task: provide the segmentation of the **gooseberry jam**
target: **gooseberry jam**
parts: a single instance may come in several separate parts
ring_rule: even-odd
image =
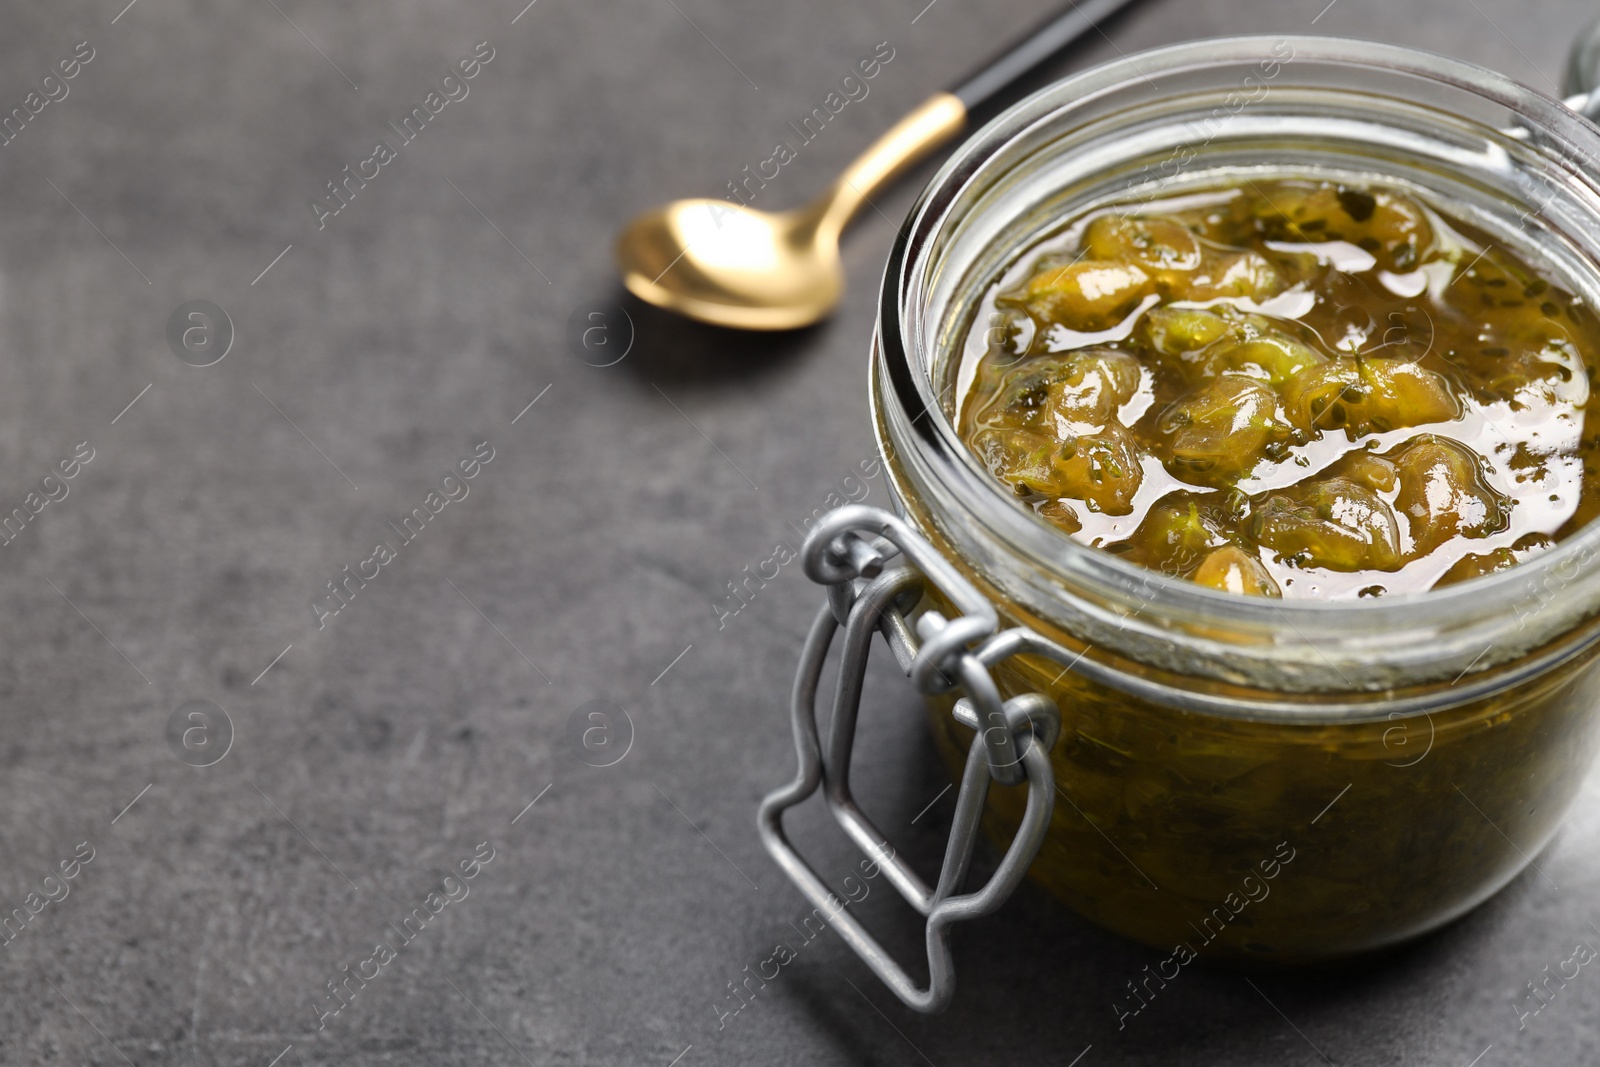
[[[1190,957],[1282,964],[1336,959],[1397,944],[1462,916],[1515,878],[1554,836],[1600,746],[1600,532],[1589,413],[1600,272],[1600,130],[1558,102],[1478,67],[1396,46],[1321,37],[1253,37],[1190,42],[1110,63],[1035,94],[959,148],[910,214],[883,279],[870,385],[875,430],[899,513],[994,608],[999,631],[1024,630],[1039,651],[992,663],[993,683],[1006,701],[1042,694],[1062,715],[1051,758],[1057,803],[1030,874],[1084,917],[1161,950],[1164,982]],[[973,732],[953,717],[954,692],[929,698],[934,734],[952,775],[963,775]],[[988,832],[1004,842],[1024,823],[1025,790],[994,785],[985,806]],[[1285,845],[1296,855],[1260,902],[1242,882]],[[920,610],[967,615],[935,579]],[[1100,446],[1075,467],[1068,441]]]
[[[973,324],[958,372],[956,425],[964,441],[1019,500],[1069,536],[1137,563],[1237,594],[1329,599],[1418,592],[1513,566],[1587,524],[1600,510],[1591,378],[1600,350],[1600,321],[1586,303],[1449,211],[1402,187],[1265,177],[1155,200],[1097,207],[1020,254],[986,296],[990,316]]]

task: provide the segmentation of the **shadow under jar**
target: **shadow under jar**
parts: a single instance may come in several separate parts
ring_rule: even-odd
[[[884,283],[871,377],[875,428],[901,515],[997,608],[1001,626],[1026,626],[1078,656],[1072,667],[1024,654],[992,668],[1003,697],[1038,691],[1057,703],[1063,728],[1051,754],[1059,798],[1031,876],[1078,912],[1112,930],[1170,953],[1173,967],[1193,959],[1290,964],[1330,960],[1396,944],[1456,919],[1504,886],[1549,842],[1583,781],[1600,739],[1600,679],[1593,668],[1600,631],[1600,531],[1591,524],[1512,568],[1423,592],[1355,600],[1275,599],[1230,594],[1151,570],[1075,541],[1037,516],[970,451],[953,425],[962,394],[960,369],[998,281],[1027,252],[1099,207],[1284,178],[1395,188],[1468,225],[1593,308],[1600,303],[1600,131],[1556,101],[1462,62],[1388,45],[1316,37],[1245,37],[1174,46],[1093,70],[1040,92],[1001,117],[960,148],[925,191],[895,248]],[[951,716],[952,698],[930,698],[938,747],[958,777],[973,733]],[[1007,840],[1021,820],[1025,789],[995,786],[983,815],[987,833]],[[922,606],[953,612],[933,593]]]

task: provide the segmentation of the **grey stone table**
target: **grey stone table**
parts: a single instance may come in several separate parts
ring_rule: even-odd
[[[954,1009],[933,1019],[904,1011],[830,933],[811,941],[736,1015],[730,992],[807,910],[759,848],[752,817],[759,797],[793,772],[784,697],[817,592],[790,566],[732,616],[727,590],[834,492],[878,501],[862,385],[876,278],[917,180],[883,199],[846,241],[852,292],[830,324],[786,338],[728,336],[628,305],[637,337],[620,364],[587,366],[568,345],[569,325],[618,296],[608,259],[611,233],[627,215],[664,197],[721,191],[883,41],[893,59],[761,195],[770,206],[802,199],[907,108],[1041,13],[1038,0],[836,0],[750,6],[713,0],[525,1],[63,0],[0,9],[0,115],[22,107],[0,148],[0,510],[38,511],[0,537],[6,646],[0,660],[0,914],[24,909],[0,949],[0,1062],[8,1064],[963,1064],[1589,1064],[1600,1058],[1600,977],[1585,971],[1518,1028],[1525,985],[1597,933],[1596,785],[1540,867],[1456,927],[1393,956],[1336,972],[1258,978],[1197,969],[1119,1031],[1110,1004],[1151,955],[1096,930],[1028,887],[1000,913],[955,936],[962,981]],[[1150,0],[1057,65],[1051,75],[1169,41],[1248,30],[1332,32],[1431,46],[1546,85],[1586,4],[1503,0]],[[913,703],[888,675],[875,677],[860,792],[907,852],[926,863],[937,853],[950,805]],[[862,907],[901,952],[916,949],[919,925],[881,891]],[[815,811],[798,832],[828,871],[852,860]],[[604,725],[621,760],[598,768],[573,733]],[[462,862],[475,876],[435,915],[423,905]],[[346,1005],[329,985],[377,969]]]

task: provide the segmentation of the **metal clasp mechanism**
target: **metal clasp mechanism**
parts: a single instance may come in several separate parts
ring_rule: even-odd
[[[999,633],[995,608],[912,528],[886,510],[849,505],[829,513],[807,539],[801,556],[807,576],[828,587],[828,601],[813,623],[800,660],[792,696],[792,723],[799,764],[795,780],[764,798],[757,821],[764,846],[813,906],[824,911],[841,937],[902,1001],[921,1013],[943,1011],[954,993],[954,968],[948,944],[948,926],[994,912],[1016,888],[1039,850],[1054,809],[1054,776],[1048,754],[1060,731],[1059,711],[1047,697],[1033,692],[1003,702],[986,664],[1026,645],[1016,629]],[[917,689],[927,695],[960,690],[954,716],[977,731],[963,771],[952,829],[937,883],[932,889],[899,857],[851,797],[849,770],[865,670],[874,632],[880,632]],[[925,917],[929,984],[922,989],[844,906],[788,841],[781,822],[783,811],[809,798],[821,784],[830,811],[849,838],[877,864],[908,903]],[[960,893],[976,843],[979,821],[991,781],[1029,786],[1024,819],[997,869],[981,889]],[[815,704],[824,662],[840,626],[845,631],[825,755],[819,742]],[[926,611],[913,631],[904,616],[919,600],[925,583],[932,583],[961,613],[952,619]]]

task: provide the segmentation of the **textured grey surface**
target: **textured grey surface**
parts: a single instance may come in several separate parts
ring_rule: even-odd
[[[1039,14],[1038,0],[838,0],[752,5],[701,0],[306,3],[66,0],[0,9],[0,104],[8,112],[82,39],[96,56],[0,155],[0,503],[12,508],[81,440],[95,458],[0,556],[7,647],[0,661],[0,912],[17,907],[85,840],[95,859],[0,952],[0,1062],[7,1064],[579,1064],[1056,1063],[1208,1064],[1430,1064],[1580,1064],[1600,1059],[1600,978],[1585,970],[1521,1031],[1511,1002],[1597,930],[1599,782],[1534,874],[1453,928],[1397,955],[1334,973],[1257,978],[1194,969],[1119,1033],[1110,1002],[1152,955],[1101,933],[1027,887],[1000,914],[956,935],[961,984],[953,1011],[932,1020],[903,1011],[830,934],[811,943],[742,1012],[718,1021],[729,991],[806,910],[759,848],[752,819],[759,796],[793,771],[784,695],[817,592],[791,567],[720,630],[714,604],[870,455],[862,370],[878,272],[916,181],[885,197],[847,239],[851,294],[832,323],[785,339],[725,336],[631,306],[638,341],[616,367],[585,367],[564,340],[573,311],[615,299],[608,245],[619,221],[665,196],[717,193],[882,40],[896,52],[877,79],[762,195],[769,206],[793,202],[819,186],[895,117]],[[1253,30],[1314,30],[1432,46],[1540,85],[1587,5],[1499,0],[1148,0],[1056,71],[1177,39]],[[858,780],[863,799],[909,854],[932,861],[951,798],[911,825],[943,785],[910,699],[879,677]],[[319,233],[307,203],[483,39],[495,58]],[[340,1014],[317,1028],[328,981],[371,954],[439,876],[487,840],[496,857]],[[495,458],[321,631],[309,606],[346,564],[353,568],[483,440]],[[224,306],[238,337],[220,364],[185,366],[164,340],[169,312],[193,298]],[[176,759],[165,732],[174,709],[196,699],[224,707],[237,732],[226,758],[203,769]],[[568,717],[593,698],[619,704],[634,724],[632,749],[613,767],[585,766],[569,738]],[[863,908],[902,953],[918,945],[912,916],[884,905],[885,888]],[[840,875],[852,858],[812,811],[800,835]]]

